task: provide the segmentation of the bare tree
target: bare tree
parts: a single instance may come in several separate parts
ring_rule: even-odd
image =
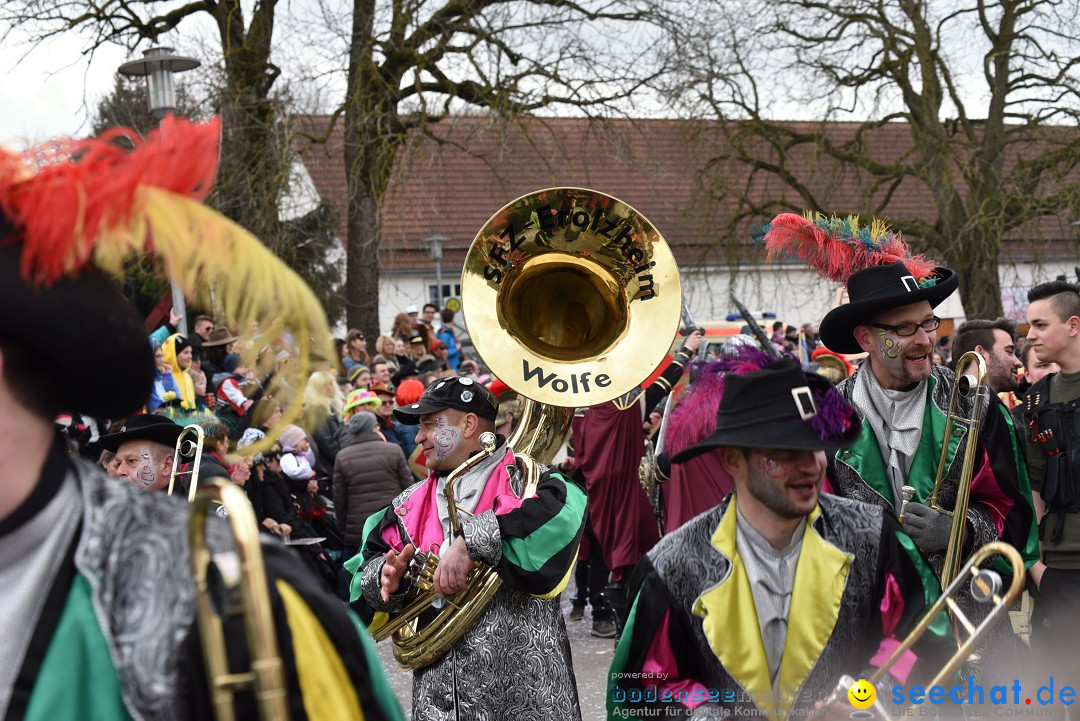
[[[582,3],[559,0],[394,0],[382,7],[374,0],[354,0],[344,116],[344,154],[349,198],[347,256],[347,315],[349,326],[378,333],[379,257],[382,201],[391,178],[396,154],[410,135],[453,112],[471,108],[505,117],[560,106],[581,114],[610,108],[639,90],[657,74],[649,54],[651,24],[660,17],[650,0],[603,0]]]
[[[1050,227],[1065,227],[1080,207],[1080,134],[1076,130],[1080,83],[1078,4],[1069,0],[747,0],[741,4],[701,1],[692,14],[715,20],[706,29],[689,23],[673,32],[670,52],[681,61],[681,73],[668,81],[666,91],[694,116],[720,122],[708,125],[720,150],[712,159],[706,185],[726,209],[732,231],[781,211],[804,209],[892,215],[893,224],[959,274],[967,317],[994,317],[1002,312],[997,267],[1007,240],[1043,240]],[[840,185],[858,187],[859,207],[830,207]],[[914,206],[895,202],[901,196],[918,198]],[[802,122],[779,122],[784,117],[814,119]]]
[[[344,117],[345,160],[348,181],[346,310],[349,326],[378,334],[379,262],[381,207],[399,149],[411,134],[451,113],[472,108],[504,117],[562,105],[578,113],[599,112],[631,97],[657,75],[650,32],[664,4],[658,0],[422,0],[353,0],[351,30],[347,35],[346,95],[333,117]],[[221,44],[224,77],[220,105],[225,132],[218,206],[273,246],[282,234],[276,206],[288,171],[281,163],[268,164],[288,142],[275,126],[276,109],[271,92],[280,70],[270,61],[277,0],[261,0],[251,5],[235,0],[80,2],[73,0],[12,0],[0,6],[0,23],[22,28],[38,40],[80,29],[88,34],[87,52],[111,41],[133,47],[143,39],[153,41],[195,16],[209,16],[215,23]],[[341,16],[328,0],[319,7],[325,17],[337,21]]]

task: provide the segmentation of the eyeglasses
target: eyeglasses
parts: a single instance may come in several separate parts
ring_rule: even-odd
[[[920,328],[929,333],[937,329],[941,323],[941,319],[935,316],[920,323],[909,322],[898,325],[892,325],[873,323],[869,324],[873,327],[894,332],[897,336],[904,337],[913,336],[917,331]]]

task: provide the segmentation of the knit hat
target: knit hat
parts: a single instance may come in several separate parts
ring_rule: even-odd
[[[306,439],[306,433],[298,426],[290,424],[285,427],[281,432],[279,439],[284,450],[295,450],[298,445]]]
[[[348,420],[345,424],[345,429],[347,433],[353,436],[357,436],[363,433],[369,433],[375,428],[376,420],[375,415],[370,413],[357,413]]]
[[[367,366],[362,364],[358,364],[349,371],[347,378],[350,383],[355,383],[360,374],[364,372],[368,372],[369,370]]]
[[[224,358],[223,365],[223,370],[228,373],[232,373],[241,363],[241,356],[237,354],[229,354]]]
[[[395,398],[398,405],[408,405],[417,402],[424,392],[424,384],[418,380],[412,379],[408,379],[403,381],[397,386]]]

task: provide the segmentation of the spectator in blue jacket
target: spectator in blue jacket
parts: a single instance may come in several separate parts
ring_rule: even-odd
[[[455,315],[453,311],[445,308],[441,311],[441,318],[442,324],[436,333],[437,339],[445,343],[447,352],[446,360],[450,368],[456,372],[458,371],[461,358],[461,354],[460,343],[457,337],[453,324]]]

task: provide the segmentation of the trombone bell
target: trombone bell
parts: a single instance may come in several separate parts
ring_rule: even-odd
[[[193,504],[197,492],[201,458],[203,452],[205,433],[199,424],[192,424],[184,427],[178,438],[174,447],[173,462],[167,493],[172,497],[177,479],[182,476],[189,476],[188,502]],[[191,459],[191,466],[189,470],[180,470],[184,459]]]

